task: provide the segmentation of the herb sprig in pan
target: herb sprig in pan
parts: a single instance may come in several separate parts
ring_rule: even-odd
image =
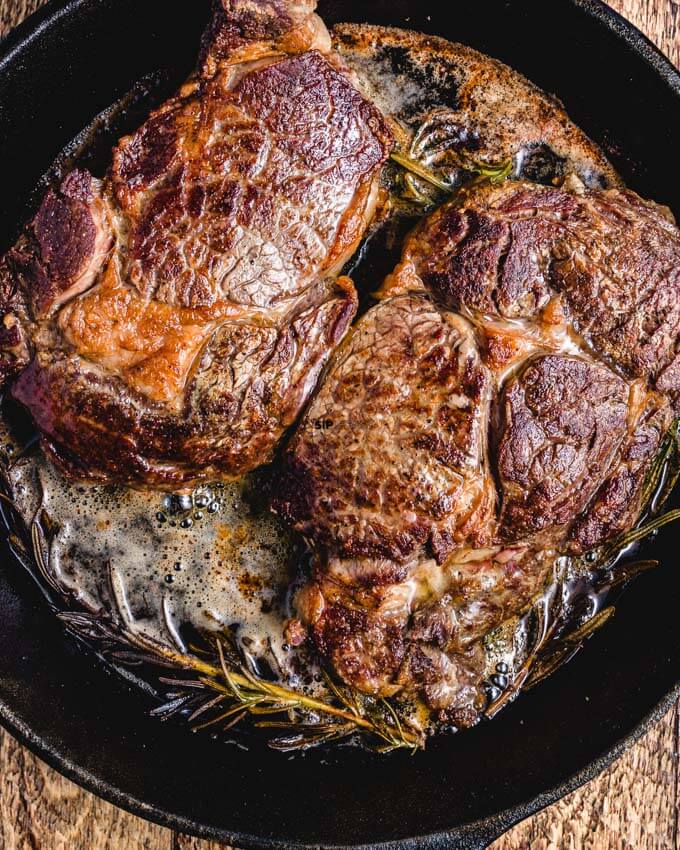
[[[403,199],[425,206],[432,206],[436,204],[436,199],[426,194],[418,187],[417,179],[425,181],[440,192],[450,196],[460,188],[439,176],[434,171],[418,161],[405,154],[396,151],[391,154],[391,160],[403,169],[405,173],[403,178],[406,189]],[[514,163],[512,159],[499,164],[492,164],[470,159],[460,166],[465,170],[477,175],[477,179],[486,180],[492,183],[501,182],[510,176],[514,168]]]
[[[642,522],[635,528],[620,535],[597,550],[589,553],[575,563],[576,573],[589,573],[593,591],[610,593],[641,574],[657,567],[659,562],[653,560],[642,560],[626,564],[619,561],[634,544],[641,542],[662,528],[680,519],[680,509],[659,513],[680,478],[680,420],[676,420],[667,435],[661,449],[646,478],[641,495]],[[572,614],[565,602],[568,597],[568,576],[557,584],[550,594],[539,597],[524,617],[534,637],[524,662],[514,676],[512,685],[491,702],[486,711],[487,717],[493,717],[523,689],[534,687],[572,659],[590,637],[598,631],[615,615],[616,607],[610,604],[591,616],[573,621]]]
[[[501,182],[511,176],[515,167],[513,157],[498,163],[489,163],[476,158],[473,154],[456,144],[453,137],[460,129],[451,119],[450,113],[445,109],[435,113],[417,131],[407,151],[393,151],[390,159],[403,170],[402,179],[405,190],[402,196],[404,200],[426,207],[435,206],[441,199],[441,195],[452,195],[461,187],[446,175],[447,169],[438,168],[434,163],[444,162],[458,170],[475,176],[472,182],[484,180],[494,183]],[[426,191],[423,182],[437,191],[433,193]]]
[[[381,753],[402,749],[414,751],[424,746],[427,732],[405,723],[388,700],[370,698],[327,677],[328,696],[321,697],[290,689],[256,675],[240,654],[230,632],[205,635],[202,645],[183,652],[131,630],[113,612],[107,619],[81,611],[57,611],[69,632],[95,646],[103,658],[117,665],[146,665],[151,669],[172,670],[172,675],[154,678],[161,684],[160,704],[152,713],[163,719],[184,715],[195,731],[209,728],[227,730],[245,720],[272,733],[269,745],[287,753],[333,742],[359,739]],[[572,657],[595,631],[602,627],[614,613],[613,605],[569,627],[568,612],[559,609],[563,591],[559,583],[549,597],[540,598],[525,616],[531,620],[534,639],[521,668],[514,675],[512,684],[490,703],[486,712],[491,718],[524,687],[536,685]],[[680,517],[679,509],[656,515],[680,476],[680,455],[676,422],[651,470],[642,493],[646,516],[642,524],[584,559],[609,589],[625,582],[657,564],[651,560],[617,567],[618,560],[628,547]],[[30,524],[26,524],[12,501],[8,460],[0,464],[3,513],[10,531],[10,544],[21,561],[33,568],[54,593],[53,604],[61,592],[52,575],[49,560],[52,538],[60,531],[41,504]]]
[[[88,614],[65,612],[59,615],[68,630],[79,638],[97,643],[106,659],[114,663],[137,664],[174,669],[174,678],[160,677],[160,683],[169,688],[161,705],[151,713],[163,719],[185,714],[194,731],[210,728],[228,730],[250,716],[257,728],[276,730],[276,735],[268,741],[271,747],[288,752],[361,736],[370,747],[383,753],[399,749],[417,750],[424,745],[424,735],[403,724],[395,710],[386,700],[368,698],[327,678],[331,696],[328,700],[307,695],[256,676],[246,667],[233,641],[225,634],[206,636],[204,647],[192,647],[191,654],[183,653],[144,635],[134,634],[118,625]]]
[[[249,717],[257,727],[277,731],[268,743],[274,748],[285,751],[302,750],[330,742],[359,738],[369,747],[381,752],[403,749],[414,751],[424,746],[425,734],[401,721],[396,710],[387,700],[369,697],[325,677],[329,698],[311,696],[264,679],[247,667],[230,632],[205,634],[202,647],[191,647],[188,654],[130,629],[116,610],[105,617],[80,611],[61,610],[65,595],[54,579],[49,563],[52,538],[60,530],[41,503],[32,521],[27,524],[11,498],[10,459],[3,456],[0,460],[0,497],[3,517],[9,530],[9,543],[16,556],[49,592],[51,603],[69,632],[94,647],[106,661],[126,666],[144,664],[151,668],[173,669],[175,678],[162,677],[157,681],[171,689],[161,695],[161,705],[152,712],[163,719],[185,714],[194,730],[211,728],[227,730]]]

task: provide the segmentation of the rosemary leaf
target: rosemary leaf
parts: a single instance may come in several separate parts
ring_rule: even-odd
[[[200,717],[202,716],[224,702],[225,698],[224,694],[219,694],[219,695],[205,702],[194,711],[188,718],[189,725],[191,724]]]
[[[541,659],[535,664],[530,673],[526,678],[524,684],[524,689],[528,691],[547,678],[572,659],[580,650],[581,645],[568,645],[562,646],[549,653],[545,658]]]
[[[615,608],[610,606],[588,620],[575,630],[566,635],[561,639],[564,643],[571,644],[581,643],[593,634],[608,622],[615,613]]]
[[[392,160],[407,171],[412,173],[444,192],[449,193],[453,193],[453,187],[447,182],[438,177],[424,165],[399,152],[394,152],[390,155]]]
[[[392,161],[407,171],[405,181],[412,200],[425,205],[431,205],[431,200],[418,190],[413,180],[414,175],[424,180],[446,194],[454,194],[455,188],[451,183],[440,178],[430,169],[421,162],[400,152],[392,152],[391,157]],[[470,158],[461,157],[459,163],[461,169],[474,173],[480,178],[495,183],[504,181],[511,175],[514,169],[514,159],[509,159],[499,164],[487,163]]]
[[[504,182],[512,173],[514,168],[514,163],[512,159],[508,159],[504,163],[496,164],[490,164],[472,160],[465,166],[467,170],[473,171],[483,178],[487,179],[492,183]]]
[[[609,585],[609,589],[615,589],[626,583],[644,572],[659,566],[659,562],[654,560],[648,560],[635,562],[616,569],[615,575]]]
[[[392,749],[402,748],[417,749],[423,746],[424,738],[421,733],[405,728],[393,706],[383,700],[375,702],[373,711],[361,710],[358,696],[350,700],[343,695],[344,689],[336,684],[332,694],[340,705],[310,696],[258,678],[242,666],[238,670],[231,667],[220,638],[213,638],[215,663],[194,655],[187,655],[141,635],[124,635],[124,639],[146,652],[150,664],[159,662],[199,674],[198,679],[214,701],[216,694],[224,698],[221,704],[228,704],[217,717],[208,717],[202,724],[192,727],[196,730],[220,725],[238,715],[258,717],[288,713],[296,715],[290,724],[305,734],[304,747],[312,746],[306,736],[318,731],[319,723],[309,722],[309,715],[323,717],[334,726],[333,736],[346,737],[350,734],[360,734]],[[206,716],[218,704],[214,702],[203,712],[193,716]],[[331,732],[324,732],[317,742],[326,741]],[[174,678],[173,682],[176,686],[181,680]],[[279,741],[275,748],[281,749]],[[193,679],[190,686],[195,687]]]
[[[680,509],[674,509],[651,520],[639,527],[631,531],[621,535],[605,550],[604,559],[609,560],[625,549],[629,546],[646,538],[656,531],[680,519]]]

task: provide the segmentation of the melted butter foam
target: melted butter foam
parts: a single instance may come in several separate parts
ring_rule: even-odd
[[[15,505],[27,525],[44,510],[54,526],[45,547],[48,577],[72,606],[100,616],[112,616],[133,634],[142,634],[186,652],[192,631],[210,632],[232,629],[245,656],[253,665],[294,688],[312,685],[317,668],[301,652],[285,645],[284,626],[291,613],[291,576],[298,572],[299,553],[291,538],[270,512],[254,505],[258,482],[252,476],[231,484],[199,488],[191,496],[175,497],[117,487],[80,486],[70,483],[40,452],[33,452],[14,463],[9,476]]]

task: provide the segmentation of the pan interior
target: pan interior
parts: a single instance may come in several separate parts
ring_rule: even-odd
[[[47,614],[37,591],[9,555],[0,574],[0,594],[5,650],[0,661],[0,694],[5,722],[63,770],[109,798],[165,822],[247,846],[272,842],[341,845],[397,840],[435,834],[514,808],[508,822],[551,798],[542,794],[578,773],[583,780],[600,766],[599,758],[624,739],[676,684],[679,645],[672,622],[680,596],[671,568],[673,531],[668,529],[646,548],[645,556],[658,558],[665,567],[644,577],[622,600],[615,621],[571,665],[493,722],[462,736],[437,742],[416,759],[401,755],[385,760],[357,751],[315,754],[286,761],[262,748],[245,752],[145,718],[149,697],[108,676],[94,659],[74,648]],[[549,21],[534,2],[511,2],[491,9],[463,1],[453,9],[421,11],[408,2],[366,4],[329,2],[319,9],[327,21],[353,20],[410,27],[464,42],[506,61],[548,91],[557,91],[574,119],[606,149],[631,187],[680,211],[680,191],[669,170],[677,143],[667,116],[677,114],[679,98],[646,61],[578,4],[554,2]],[[17,58],[5,58],[0,69],[0,134],[3,159],[23,165],[8,172],[2,232],[8,245],[34,199],[30,192],[59,151],[88,121],[152,73],[161,81],[153,96],[169,92],[191,67],[198,36],[208,13],[205,4],[192,5],[191,14],[168,13],[159,3],[112,2],[74,2],[36,37],[22,45]],[[25,138],[33,139],[35,156],[25,157]],[[380,818],[376,818],[375,793],[380,797]],[[124,63],[120,61],[120,44],[127,44]],[[633,77],[635,87],[620,85]]]

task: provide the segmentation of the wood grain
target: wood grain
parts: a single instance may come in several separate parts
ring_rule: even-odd
[[[11,29],[18,24],[44,4],[47,0],[0,0],[0,36],[4,35]]]
[[[0,738],[0,850],[172,850],[172,836],[169,831],[133,817],[87,793],[49,768],[14,741],[9,735],[3,734]]]
[[[680,66],[680,2],[676,0],[609,0],[609,5],[632,22],[660,47],[665,54],[678,66]]]
[[[678,710],[676,706],[636,747],[591,783],[513,830],[493,845],[491,850],[621,850],[628,847],[637,850],[678,850],[677,833]]]
[[[679,704],[652,731],[613,766],[589,785],[511,831],[493,845],[492,850],[680,850],[680,798],[678,794],[680,713]],[[218,845],[171,833],[125,813],[79,789],[30,754],[6,734],[0,732],[0,850],[219,850]],[[649,35],[676,64],[680,65],[680,4],[675,0],[609,0],[611,5]],[[0,36],[42,5],[44,0],[0,0]]]

